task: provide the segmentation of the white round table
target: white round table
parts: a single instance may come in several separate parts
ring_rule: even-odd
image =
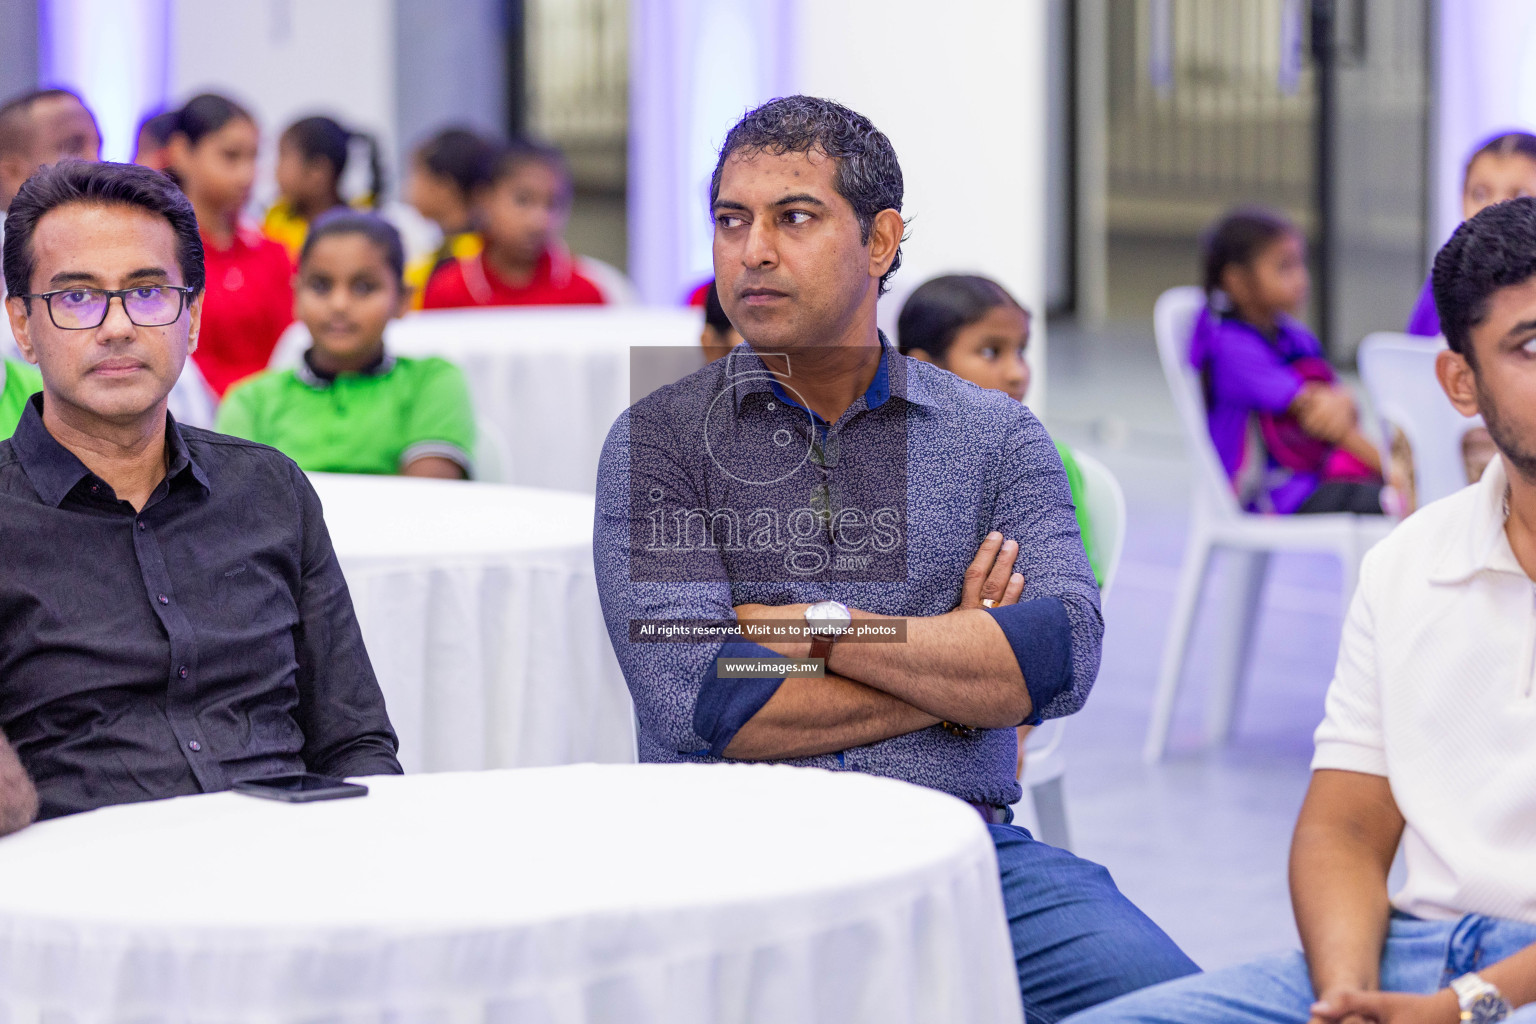
[[[466,375],[480,428],[499,466],[498,482],[593,493],[600,450],[614,419],[636,398],[703,365],[699,344],[702,310],[593,305],[589,307],[522,307],[418,312],[390,323],[385,336],[390,351],[410,356],[440,356],[457,364]],[[294,366],[311,341],[306,327],[298,322],[285,331],[269,364],[280,369]],[[639,347],[644,374],[643,393],[631,396],[631,353]]]
[[[632,704],[604,626],[591,562],[593,498],[577,494],[498,485],[407,478],[311,474],[400,746],[399,759],[407,772],[538,766],[588,761],[629,763],[635,759]]]
[[[530,1021],[542,1024],[930,1024],[1019,1024],[1022,1014],[992,843],[975,810],[945,795],[882,778],[777,766],[587,766],[369,779],[366,798],[292,806],[227,792],[115,807],[42,823],[0,841],[0,1019],[13,1024],[94,1022],[260,1024],[475,1024]]]

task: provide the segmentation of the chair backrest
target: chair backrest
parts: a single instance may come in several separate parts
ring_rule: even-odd
[[[1189,347],[1195,323],[1207,300],[1203,291],[1195,286],[1183,286],[1167,290],[1159,297],[1154,308],[1154,330],[1160,360],[1179,418],[1195,473],[1196,508],[1221,517],[1240,517],[1242,511],[1210,438],[1202,386],[1199,375],[1189,361]]]
[[[474,466],[473,479],[480,482],[491,483],[505,483],[507,479],[507,456],[500,439],[500,433],[495,425],[483,417],[476,417],[476,449],[474,453]]]
[[[1402,430],[1411,446],[1416,497],[1419,507],[1463,488],[1467,482],[1461,443],[1466,432],[1483,424],[1482,417],[1463,417],[1451,404],[1440,385],[1434,369],[1438,353],[1446,347],[1444,339],[1427,339],[1391,332],[1377,332],[1362,339],[1357,356],[1360,376],[1386,440],[1382,450],[1390,451],[1390,432],[1393,425]]]
[[[1074,451],[1073,455],[1082,474],[1083,498],[1089,523],[1097,547],[1102,575],[1101,600],[1107,601],[1118,567],[1123,550],[1126,533],[1126,508],[1124,492],[1114,475],[1103,463],[1084,453]]]

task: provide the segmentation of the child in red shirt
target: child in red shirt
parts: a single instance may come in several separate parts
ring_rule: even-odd
[[[204,249],[207,280],[198,344],[192,356],[210,387],[220,396],[236,381],[265,368],[279,337],[292,320],[292,265],[284,248],[239,219],[255,182],[258,133],[253,117],[240,106],[221,96],[206,93],[193,99],[177,113],[169,147],[170,172],[185,191],[196,212]]]
[[[483,253],[443,264],[431,275],[421,304],[427,309],[481,306],[600,304],[606,300],[600,287],[581,272],[577,261],[564,246],[561,236],[570,211],[573,193],[571,175],[559,150],[522,139],[507,146],[498,159],[490,184],[477,197],[476,208],[485,244]]]

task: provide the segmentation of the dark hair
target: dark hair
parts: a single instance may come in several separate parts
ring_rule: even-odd
[[[835,190],[852,206],[860,227],[862,244],[868,244],[875,216],[886,208],[901,212],[904,190],[903,174],[890,140],[864,116],[830,100],[796,94],[770,101],[748,112],[727,134],[710,181],[710,204],[718,199],[724,165],[733,154],[763,152],[778,155],[817,151],[836,161]],[[889,280],[901,265],[900,245],[880,284],[880,294],[887,292]]]
[[[1203,264],[1203,286],[1208,301],[1215,307],[1224,271],[1230,266],[1250,267],[1263,249],[1281,237],[1298,234],[1296,227],[1280,213],[1260,207],[1246,207],[1231,211],[1209,229],[1202,238]]]
[[[333,187],[339,182],[347,165],[352,141],[361,141],[368,149],[370,182],[368,195],[372,206],[376,208],[381,204],[385,184],[380,147],[376,139],[370,134],[349,130],[333,119],[325,116],[313,116],[296,121],[282,133],[280,144],[292,145],[306,162],[321,160],[330,165]]]
[[[569,166],[563,153],[558,147],[524,137],[517,137],[508,141],[498,149],[491,174],[491,184],[498,183],[513,175],[522,167],[533,162],[543,163],[555,170],[565,185],[565,195],[569,198],[573,191],[573,181]]]
[[[354,234],[361,235],[376,246],[399,280],[403,280],[405,265],[405,254],[401,236],[396,228],[377,214],[343,208],[337,208],[317,217],[310,226],[298,259],[299,268],[303,267],[317,243],[323,238],[340,235]]]
[[[145,117],[140,121],[135,136],[135,140],[147,134],[152,142],[159,147],[165,146],[176,129],[180,111],[163,111]]]
[[[734,326],[724,311],[719,296],[716,282],[712,279],[704,293],[704,319],[706,324],[717,332],[724,333],[734,330]]]
[[[208,135],[220,130],[232,121],[241,120],[255,123],[254,117],[243,107],[229,98],[214,93],[205,93],[195,97],[175,112],[175,123],[171,134],[185,135],[190,146],[196,146]]]
[[[1520,284],[1536,276],[1536,197],[1521,197],[1489,206],[1460,225],[1435,257],[1432,273],[1432,289],[1443,332],[1451,349],[1474,362],[1470,331],[1487,317],[1490,297],[1499,289]]]
[[[1503,156],[1519,155],[1536,162],[1536,135],[1522,131],[1510,131],[1493,136],[1480,145],[1468,159],[1464,168],[1463,181],[1463,191],[1465,191],[1473,164],[1481,157],[1486,155]]]
[[[976,275],[943,275],[923,283],[908,296],[898,316],[897,331],[899,351],[904,354],[920,349],[937,361],[943,360],[960,330],[981,320],[990,310],[1003,306],[1012,306],[1028,312],[1007,290],[991,279]]]
[[[491,181],[497,154],[496,146],[483,136],[467,128],[454,127],[439,131],[419,145],[415,151],[415,158],[430,173],[449,180],[461,191],[461,198],[467,201],[477,190]]]
[[[38,221],[52,210],[71,203],[132,206],[166,218],[176,235],[176,257],[186,286],[201,292],[205,283],[204,253],[192,204],[170,179],[158,172],[139,165],[68,160],[39,170],[24,183],[10,206],[2,256],[7,289],[12,293],[30,293],[34,261],[31,243]]]
[[[30,145],[31,132],[30,111],[35,104],[42,100],[65,97],[74,98],[89,114],[89,109],[78,94],[66,88],[51,87],[33,90],[7,100],[0,108],[0,154],[22,151]]]

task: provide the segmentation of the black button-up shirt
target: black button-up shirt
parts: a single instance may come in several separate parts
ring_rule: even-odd
[[[13,438],[0,443],[0,724],[37,787],[44,818],[112,804],[226,789],[236,779],[307,770],[338,776],[398,773],[397,745],[315,493],[301,469],[274,449],[167,421],[168,473],[139,513],[51,436],[42,423],[40,395],[30,400]]]

